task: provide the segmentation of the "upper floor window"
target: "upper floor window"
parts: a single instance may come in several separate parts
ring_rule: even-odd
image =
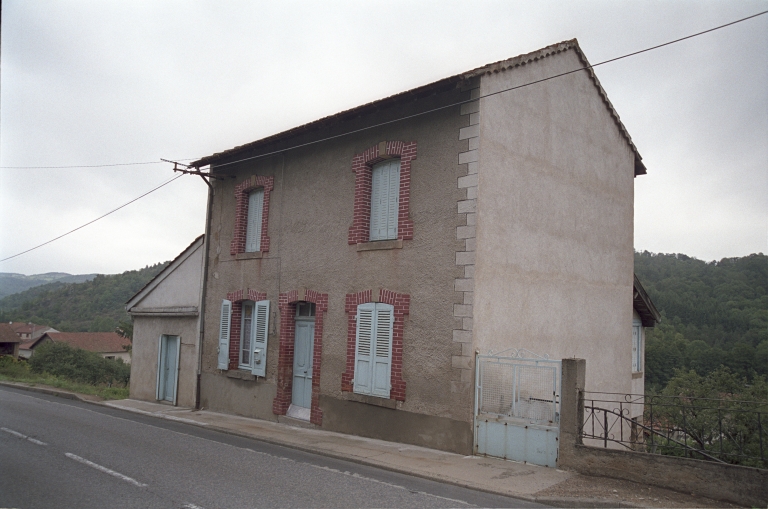
[[[371,184],[370,241],[394,239],[398,238],[398,224],[400,181],[400,159],[390,159],[374,165],[372,169]]]
[[[245,252],[256,252],[260,251],[261,245],[262,220],[263,214],[264,189],[262,188],[254,191],[249,194],[247,219],[246,238]]]
[[[413,221],[410,217],[409,207],[410,199],[411,166],[417,152],[417,142],[383,141],[352,157],[352,170],[355,174],[355,186],[353,222],[349,229],[348,244],[364,244],[372,241],[387,240],[409,240],[413,238]]]
[[[268,252],[270,243],[268,232],[268,226],[270,195],[273,188],[274,176],[260,176],[254,175],[235,186],[235,220],[233,238],[230,247],[231,256],[247,258],[258,257],[259,253]]]

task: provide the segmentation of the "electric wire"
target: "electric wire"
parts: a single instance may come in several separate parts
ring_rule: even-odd
[[[393,123],[429,114],[438,111],[497,95],[586,70],[651,51],[696,37],[740,23],[763,15],[768,14],[767,10],[725,24],[640,50],[596,63],[530,82],[465,100],[438,107],[425,111],[372,125],[275,151],[216,165],[216,168],[250,160],[261,158],[299,148],[324,142]],[[12,256],[0,259],[1,262],[17,257],[44,246],[85,227],[123,208],[185,175],[182,173],[151,190],[99,217],[72,230],[46,242]],[[29,169],[102,167],[153,164],[157,162],[120,163],[103,165],[75,166],[29,167],[0,167],[4,169]],[[180,159],[177,161],[189,161],[195,159]]]
[[[75,165],[53,166],[0,166],[0,169],[64,169],[87,168],[113,167],[124,166],[159,164],[166,162],[162,160],[157,161],[135,162],[92,165]],[[176,161],[191,161],[196,160],[193,158],[189,158],[185,159],[176,159]]]
[[[214,165],[218,168],[246,161],[262,158],[300,148],[336,139],[368,130],[425,115],[464,104],[476,101],[550,80],[593,68],[654,50],[709,33],[763,15],[768,14],[768,10],[744,18],[657,45],[596,63],[530,82],[482,95],[478,97],[452,103],[395,119],[386,121],[335,135],[262,154],[224,163]]]
[[[48,241],[14,255],[1,259],[0,262],[6,261],[24,254],[44,246],[64,237],[100,220],[144,197],[159,189],[184,176],[184,174],[180,174],[156,187],[112,210],[84,224]]]

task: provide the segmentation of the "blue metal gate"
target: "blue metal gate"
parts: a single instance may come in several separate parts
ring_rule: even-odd
[[[475,432],[474,441],[476,454],[485,455],[544,466],[556,467],[558,457],[561,372],[561,361],[539,356],[523,349],[511,349],[496,354],[480,355],[476,356]]]

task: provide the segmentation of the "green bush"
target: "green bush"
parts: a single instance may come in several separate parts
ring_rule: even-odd
[[[29,366],[25,360],[18,360],[9,355],[0,355],[0,374],[13,378],[22,377],[29,374]]]
[[[121,359],[114,360],[102,358],[99,354],[77,348],[73,348],[65,343],[57,343],[49,342],[38,347],[29,362],[30,368],[33,373],[44,373],[65,378],[75,382],[93,385],[108,385],[127,386],[130,376],[130,365],[125,364]]]

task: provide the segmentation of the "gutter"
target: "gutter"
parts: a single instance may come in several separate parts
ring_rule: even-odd
[[[203,270],[201,283],[202,287],[200,292],[198,332],[198,346],[197,375],[195,397],[195,408],[200,410],[201,373],[202,371],[202,360],[204,339],[205,311],[206,296],[209,262],[209,251],[211,235],[211,222],[213,198],[215,193],[213,185],[209,185],[207,208],[203,250]]]

